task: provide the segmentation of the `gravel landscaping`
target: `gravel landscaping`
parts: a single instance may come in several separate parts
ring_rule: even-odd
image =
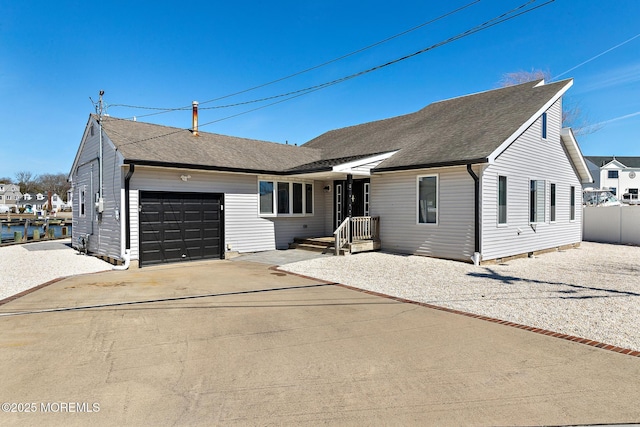
[[[0,271],[2,271],[0,282],[0,300],[11,296],[54,279],[74,275],[108,270],[112,269],[113,265],[94,257],[80,254],[70,246],[70,239],[54,240],[0,247]]]
[[[452,261],[416,256],[407,256],[376,252],[339,257],[324,257],[283,265],[281,269],[287,271],[377,292],[384,294],[504,320],[640,351],[640,251],[640,247],[583,242],[579,248],[545,254],[532,258],[515,259],[502,264],[481,266]]]

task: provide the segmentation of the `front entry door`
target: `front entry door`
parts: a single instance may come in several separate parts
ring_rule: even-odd
[[[370,178],[364,179],[353,180],[352,195],[353,195],[352,212],[352,216],[370,216]],[[334,229],[338,227],[347,216],[347,189],[346,181],[334,181]]]

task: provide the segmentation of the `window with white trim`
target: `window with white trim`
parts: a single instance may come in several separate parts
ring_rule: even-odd
[[[530,180],[530,187],[529,208],[530,214],[529,223],[543,223],[545,220],[545,181],[541,180]]]
[[[507,224],[507,176],[499,176],[498,179],[498,224]]]
[[[274,215],[279,216],[296,216],[313,215],[313,183],[282,181],[259,180],[259,214],[266,216]]]
[[[80,217],[82,217],[86,216],[86,189],[84,186],[79,189],[79,213]]]
[[[541,135],[542,139],[547,139],[547,113],[545,112],[543,113],[542,114],[542,124]]]
[[[419,224],[437,224],[438,220],[438,175],[429,175],[425,176],[417,176],[417,219]]]
[[[552,183],[550,185],[550,222],[555,222],[556,220],[556,184]]]
[[[570,190],[570,221],[574,221],[575,219],[576,202],[575,199],[575,187],[571,185]]]

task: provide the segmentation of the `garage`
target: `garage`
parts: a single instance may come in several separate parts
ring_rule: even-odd
[[[140,266],[165,263],[197,260],[222,258],[224,254],[223,245],[223,195],[214,193],[186,193],[142,191],[140,195]]]

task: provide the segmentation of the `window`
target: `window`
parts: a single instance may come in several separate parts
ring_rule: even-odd
[[[576,205],[575,200],[575,187],[571,185],[570,190],[570,221],[574,221],[575,219],[575,209]]]
[[[498,224],[507,224],[507,176],[499,176],[498,179]]]
[[[437,224],[437,216],[438,212],[437,208],[438,192],[437,184],[438,176],[423,176],[418,178],[418,223],[423,224]]]
[[[609,187],[609,190],[614,196],[617,195],[617,187]]]
[[[306,200],[305,209],[305,213],[308,214],[312,214],[313,212],[313,185],[309,183],[305,184],[305,202]]]
[[[80,192],[79,197],[79,215],[83,218],[86,214],[86,205],[85,188],[83,187],[78,191]]]
[[[547,114],[546,112],[542,114],[542,138],[545,139],[547,138]]]
[[[259,180],[259,211],[260,215],[299,215],[313,215],[313,184],[309,183],[281,181],[267,181]]]
[[[556,221],[556,184],[551,183],[553,184],[550,184],[550,219],[551,223]]]
[[[619,176],[619,171],[615,170],[609,170],[608,173],[608,178],[613,179],[617,179]]]
[[[539,223],[544,222],[545,218],[545,185],[544,181],[538,180],[530,180],[530,196],[529,200],[530,216],[530,223]]]
[[[274,214],[274,183],[270,181],[259,181],[259,188],[260,210],[260,214]]]
[[[290,214],[289,205],[289,182],[278,182],[277,185],[278,191],[277,206],[277,210],[278,214]]]

